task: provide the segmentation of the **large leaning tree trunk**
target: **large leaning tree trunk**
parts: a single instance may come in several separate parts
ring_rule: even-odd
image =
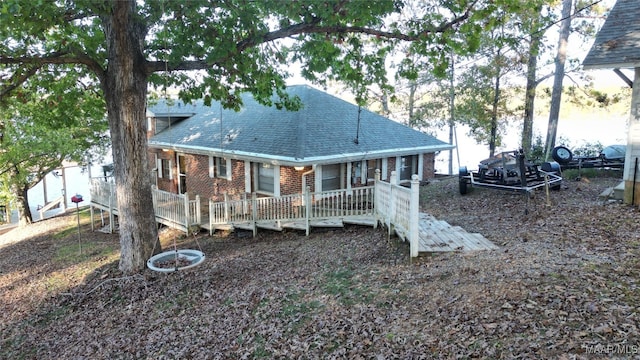
[[[538,84],[536,77],[538,57],[541,43],[541,32],[537,32],[531,36],[531,40],[529,50],[529,56],[527,64],[527,77],[525,97],[524,117],[522,135],[522,148],[526,158],[530,158],[532,149],[534,113],[535,106],[536,88]]]
[[[32,214],[30,208],[27,195],[29,187],[28,184],[21,184],[20,182],[16,182],[11,184],[11,191],[15,198],[15,204],[18,214],[18,226],[25,226],[33,222]],[[11,176],[16,177],[20,176],[14,170],[10,171]]]
[[[554,79],[551,98],[550,110],[545,149],[545,159],[549,159],[551,155],[551,151],[555,146],[561,101],[563,86],[563,80],[565,73],[565,67],[567,52],[568,40],[571,30],[571,18],[572,0],[563,0],[561,27],[559,33],[558,51],[555,60],[555,66]]]
[[[107,108],[115,168],[114,170],[119,217],[119,226],[121,254],[119,268],[123,273],[133,273],[141,271],[146,265],[146,261],[159,246],[155,246],[157,239],[157,231],[151,193],[151,180],[148,169],[147,140],[147,127],[145,118],[148,75],[142,47],[146,29],[135,20],[135,2],[113,2],[113,15],[103,18],[107,45],[109,66],[102,79]]]

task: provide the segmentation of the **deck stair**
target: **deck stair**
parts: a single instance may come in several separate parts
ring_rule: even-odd
[[[420,213],[419,238],[419,252],[439,252],[462,251],[489,250],[499,248],[480,234],[468,232],[460,226],[453,226],[442,220],[438,220],[432,216],[424,213]]]

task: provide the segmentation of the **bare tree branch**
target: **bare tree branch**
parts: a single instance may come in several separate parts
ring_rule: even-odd
[[[55,64],[59,65],[66,64],[79,64],[87,66],[91,70],[101,79],[104,75],[104,70],[101,65],[92,58],[84,53],[71,51],[67,50],[53,53],[43,56],[12,57],[0,56],[0,64],[31,64],[40,67],[47,64]]]
[[[0,101],[12,91],[18,87],[26,81],[38,71],[41,67],[41,65],[37,64],[31,67],[25,72],[19,75],[16,72],[13,77],[7,81],[7,85],[0,89]]]

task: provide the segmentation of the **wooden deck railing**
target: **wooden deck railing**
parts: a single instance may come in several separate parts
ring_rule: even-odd
[[[390,183],[380,181],[378,175],[374,186],[375,188],[375,212],[378,219],[386,225],[390,232],[394,231],[402,238],[410,243],[411,256],[414,257],[418,255],[419,227],[419,181],[417,175],[412,175],[411,188],[406,188],[397,184],[395,172],[392,172]]]
[[[152,189],[152,199],[157,222],[176,228],[189,233],[192,227],[201,225],[201,218],[200,199],[197,195],[194,200],[189,200],[188,194],[175,194],[160,190],[154,187]],[[91,194],[91,216],[93,225],[93,208],[94,206],[109,212],[110,218],[110,228],[113,232],[114,215],[118,214],[116,191],[115,183],[111,182],[106,182],[99,178],[91,180],[90,192]]]
[[[366,215],[373,215],[373,204],[374,186],[349,189],[336,190],[321,192],[311,192],[307,189],[306,193],[274,197],[259,197],[254,193],[250,197],[246,195],[240,200],[217,202],[210,201],[209,208],[210,229],[214,229],[218,225],[234,223],[255,223],[263,221],[301,221],[306,220],[308,229],[309,221],[318,219],[341,218],[349,216]]]
[[[220,225],[239,224],[252,224],[255,234],[257,222],[304,222],[309,235],[311,221],[359,216],[369,217],[386,225],[390,232],[394,231],[401,237],[410,243],[411,256],[418,256],[419,190],[419,182],[415,174],[412,179],[410,189],[397,184],[395,172],[392,172],[391,183],[380,181],[378,173],[374,186],[318,192],[310,192],[308,187],[304,193],[275,197],[259,197],[254,193],[249,196],[245,194],[240,200],[231,200],[226,197],[224,202],[209,202],[209,226],[211,232]],[[200,199],[190,200],[187,194],[175,194],[159,190],[154,187],[152,192],[156,221],[189,232],[192,226],[201,225]],[[91,204],[109,210],[110,214],[117,213],[117,204],[114,184],[94,179],[91,185]]]
[[[154,209],[156,217],[156,221],[165,225],[175,227],[189,233],[192,226],[200,226],[201,222],[200,199],[197,194],[194,200],[189,200],[188,193],[181,194],[177,194],[164,191],[158,189],[154,186],[152,190],[152,194]]]

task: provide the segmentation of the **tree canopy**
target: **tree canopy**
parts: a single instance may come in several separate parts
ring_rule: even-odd
[[[32,222],[26,192],[44,178],[48,173],[61,166],[64,161],[73,161],[87,164],[91,159],[90,149],[96,154],[108,144],[106,117],[104,113],[104,101],[99,90],[76,86],[80,75],[74,68],[62,67],[36,78],[25,81],[20,88],[15,90],[15,96],[5,98],[0,109],[0,180],[3,184],[0,196],[6,200],[16,201],[21,225]]]
[[[108,1],[73,0],[59,1],[37,1],[3,0],[0,4],[0,62],[2,78],[1,96],[9,96],[28,78],[42,76],[60,66],[73,65],[85,74],[86,80],[98,83],[102,90],[107,110],[113,153],[119,210],[121,253],[120,269],[127,273],[140,271],[153,251],[157,235],[153,211],[146,144],[145,106],[148,84],[179,87],[181,99],[220,100],[226,107],[237,108],[241,105],[239,92],[250,91],[259,102],[295,109],[300,102],[285,95],[285,80],[289,75],[287,66],[296,61],[302,65],[302,75],[311,80],[333,79],[346,81],[359,94],[364,94],[362,87],[372,83],[386,84],[385,60],[398,48],[408,58],[415,54],[421,55],[421,61],[402,61],[401,75],[413,79],[427,61],[437,73],[445,73],[450,52],[467,53],[477,49],[482,32],[495,27],[502,15],[528,5],[519,0],[435,0],[418,2],[395,0],[348,1],[328,0],[274,1],[270,0]],[[410,3],[413,11],[405,11]]]

